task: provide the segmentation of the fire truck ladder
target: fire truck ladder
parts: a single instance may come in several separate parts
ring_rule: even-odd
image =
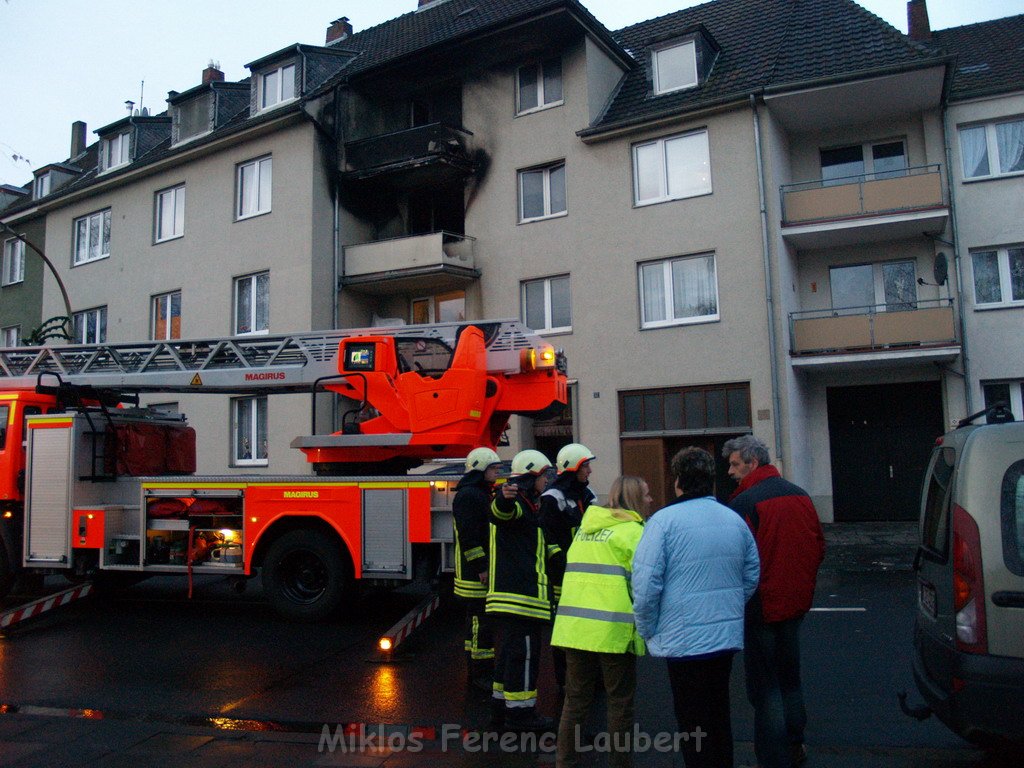
[[[338,360],[339,343],[344,339],[360,336],[391,336],[401,339],[438,339],[453,349],[461,328],[472,325],[482,329],[486,338],[488,371],[496,373],[519,371],[521,351],[546,346],[539,336],[516,320],[473,322],[321,331],[298,334],[126,343],[0,348],[0,389],[34,389],[44,374],[55,374],[65,383],[124,392],[199,392],[241,394],[257,391],[262,394],[315,391],[323,379],[340,379]]]

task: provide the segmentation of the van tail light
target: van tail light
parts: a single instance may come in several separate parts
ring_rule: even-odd
[[[988,649],[985,598],[979,528],[974,520],[960,505],[953,505],[953,525],[954,605],[956,628],[956,645],[958,650],[969,653],[984,654]]]

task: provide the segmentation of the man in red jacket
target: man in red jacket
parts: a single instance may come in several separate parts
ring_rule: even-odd
[[[747,603],[744,656],[748,697],[755,711],[754,749],[760,768],[790,768],[806,760],[804,741],[806,714],[800,679],[799,627],[804,616],[811,607],[818,569],[824,557],[824,537],[816,510],[805,491],[784,479],[770,461],[767,446],[751,434],[725,442],[722,454],[729,462],[729,475],[740,484],[729,499],[730,506],[745,518],[755,537],[761,561],[761,576],[757,594]]]

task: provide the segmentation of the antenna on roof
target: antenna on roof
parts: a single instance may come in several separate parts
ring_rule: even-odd
[[[140,95],[139,104],[140,112],[146,114],[143,109],[144,82],[142,79],[140,86]]]

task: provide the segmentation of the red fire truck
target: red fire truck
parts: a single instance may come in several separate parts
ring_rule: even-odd
[[[451,554],[450,492],[453,484],[430,475],[408,473],[425,460],[462,457],[475,446],[495,446],[512,415],[536,415],[567,401],[564,356],[515,320],[329,331],[299,335],[0,349],[0,590],[6,591],[20,571],[82,578],[180,573],[251,577],[259,570],[265,594],[278,613],[297,620],[317,620],[337,609],[357,580],[402,582],[449,565]],[[139,393],[265,394],[310,391],[315,426],[317,401],[333,391],[346,406],[338,432],[296,437],[290,444],[305,454],[315,474],[295,476],[252,475],[204,476],[195,475],[195,434],[184,418],[137,407]]]

